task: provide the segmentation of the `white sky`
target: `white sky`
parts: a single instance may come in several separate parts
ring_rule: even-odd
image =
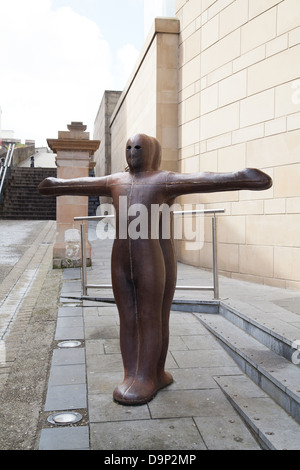
[[[94,120],[103,95],[104,90],[122,90],[124,87],[141,50],[144,42],[144,0],[0,0],[0,106],[2,110],[1,122],[3,130],[13,130],[16,139],[36,139],[36,146],[46,146],[46,138],[56,138],[58,130],[67,130],[67,125],[72,121],[81,121],[88,126],[88,130],[92,139]],[[167,0],[145,0],[157,9],[153,12],[146,3],[145,11],[159,17]]]

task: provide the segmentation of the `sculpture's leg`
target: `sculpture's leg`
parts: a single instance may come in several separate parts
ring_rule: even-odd
[[[114,392],[114,397],[117,401],[118,397],[122,397],[131,384],[136,372],[138,352],[138,341],[136,319],[136,298],[132,283],[130,276],[130,265],[122,247],[118,249],[114,246],[112,254],[112,282],[114,295],[119,314],[120,322],[120,346],[124,370],[124,379],[122,383]]]
[[[130,290],[130,298],[134,300],[134,309],[128,310],[119,295],[119,291],[115,285],[114,290],[117,294],[118,301],[116,297],[120,318],[120,329],[121,349],[125,371],[124,382],[114,390],[114,399],[125,405],[141,405],[151,400],[161,386],[158,382],[157,377],[158,363],[161,355],[162,345],[162,307],[165,288],[165,270],[163,254],[158,241],[153,245],[147,240],[147,244],[140,245],[136,242],[132,254],[132,262],[131,279],[127,278],[128,284],[126,284]],[[144,259],[141,264],[141,255]],[[113,275],[113,280],[118,277]],[[135,370],[133,375],[134,366]]]
[[[123,397],[123,396],[130,386],[136,373],[138,353],[138,338],[137,331],[136,310],[134,294],[131,283],[128,283],[124,278],[122,290],[118,290],[118,292],[115,296],[116,303],[118,308],[120,321],[120,346],[124,370],[124,378],[122,384],[114,391],[114,397],[117,401],[118,397]]]
[[[165,365],[169,343],[169,323],[170,311],[174,295],[176,285],[177,273],[177,264],[176,260],[173,240],[167,239],[161,239],[160,242],[164,256],[166,271],[166,279],[162,310],[162,346],[161,353],[158,364],[158,382],[160,389],[172,383],[173,379],[170,373],[165,371]]]

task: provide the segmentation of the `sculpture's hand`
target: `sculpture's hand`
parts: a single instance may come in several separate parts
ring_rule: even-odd
[[[57,178],[49,177],[48,177],[41,182],[38,187],[39,192],[44,195],[50,195],[55,196],[57,193],[57,182],[58,182]]]
[[[272,180],[270,176],[258,169],[246,168],[235,173],[238,184],[242,184],[240,189],[256,190],[256,191],[269,189],[272,185]]]

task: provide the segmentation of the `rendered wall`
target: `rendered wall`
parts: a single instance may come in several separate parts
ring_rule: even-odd
[[[300,58],[300,1],[295,0],[176,0],[176,15],[180,19],[179,60],[179,172],[208,171],[232,171],[246,167],[257,167],[271,175],[274,183],[272,188],[263,192],[244,191],[187,197],[183,201],[204,203],[206,208],[226,208],[226,214],[218,218],[219,266],[223,274],[241,279],[289,288],[300,288]],[[179,243],[179,256],[182,261],[206,268],[211,268],[211,221],[206,219],[204,245],[200,252],[185,250],[185,242]]]

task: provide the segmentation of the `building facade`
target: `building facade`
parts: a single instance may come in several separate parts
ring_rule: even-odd
[[[248,167],[255,167],[263,170],[273,178],[273,187],[263,192],[246,191],[192,195],[181,198],[181,203],[200,204],[205,209],[224,208],[225,214],[218,216],[218,248],[220,273],[231,277],[285,288],[300,289],[300,59],[300,2],[295,0],[184,0],[175,0],[176,18],[156,18],[142,50],[139,61],[110,118],[111,152],[111,172],[125,169],[125,142],[130,135],[140,132],[155,136],[162,144],[163,154],[162,169],[187,173],[202,171],[229,172]],[[191,241],[183,240],[177,243],[178,260],[207,269],[212,267],[211,222],[206,216],[203,220],[202,239],[191,248]]]

